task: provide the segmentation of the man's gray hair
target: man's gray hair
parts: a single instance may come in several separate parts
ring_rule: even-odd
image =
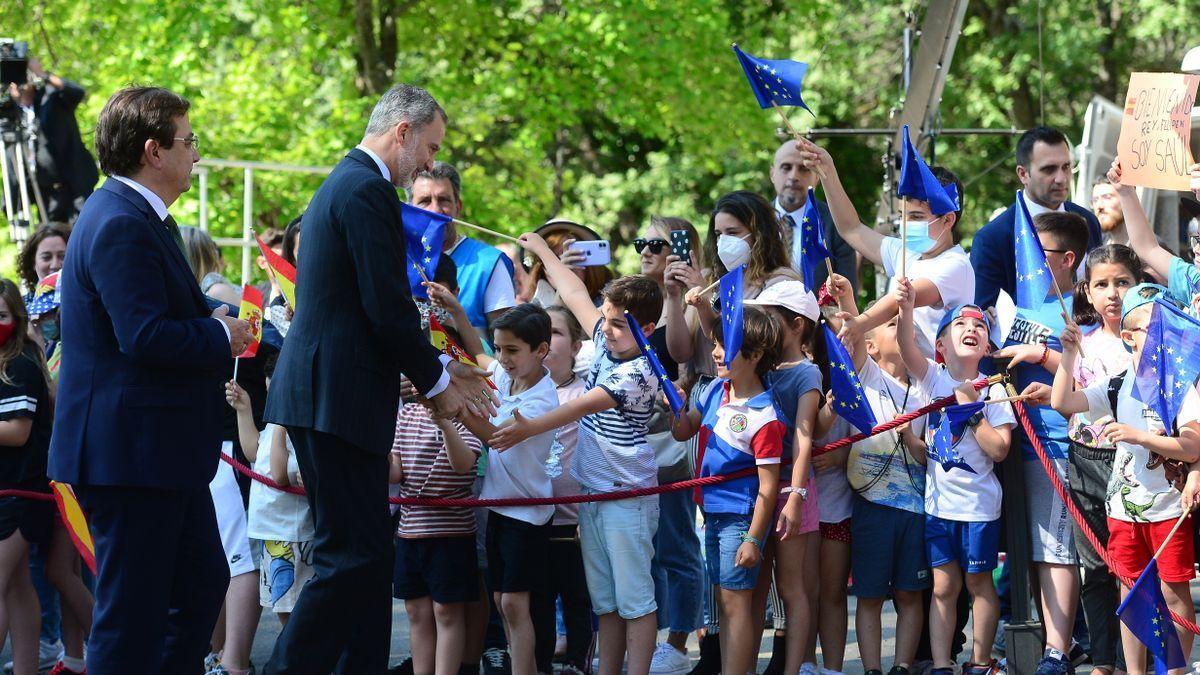
[[[433,121],[435,113],[440,115],[444,123],[448,120],[446,112],[428,92],[422,88],[405,84],[397,84],[388,90],[381,98],[373,110],[366,129],[366,136],[375,136],[385,133],[403,121],[407,121],[415,130]]]
[[[449,182],[452,188],[454,196],[456,200],[461,199],[461,178],[458,172],[454,166],[448,163],[440,161],[435,161],[430,171],[422,170],[417,174],[417,179],[442,180]]]

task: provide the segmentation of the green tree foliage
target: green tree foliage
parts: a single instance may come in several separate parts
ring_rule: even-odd
[[[203,140],[204,157],[332,166],[358,140],[377,95],[394,81],[424,85],[445,105],[452,120],[441,158],[460,166],[468,220],[517,234],[558,213],[591,224],[619,244],[631,240],[654,213],[684,216],[705,229],[710,205],[723,191],[746,188],[770,192],[766,171],[779,140],[777,116],[756,106],[729,46],[736,41],[752,54],[810,62],[805,98],[818,116],[791,110],[796,128],[886,127],[903,100],[900,82],[903,20],[910,9],[919,24],[926,4],[825,0],[738,2],[715,0],[480,0],[419,2],[409,0],[257,0],[80,2],[76,0],[14,0],[0,8],[2,32],[27,40],[48,69],[85,84],[92,94],[78,112],[86,142],[105,97],[128,82],[153,82],[177,90],[193,101],[192,121]],[[945,127],[1027,127],[1041,120],[1040,91],[1044,90],[1044,121],[1080,137],[1083,111],[1093,94],[1119,98],[1131,70],[1175,70],[1194,31],[1200,0],[1072,0],[1040,6],[1037,0],[976,0],[971,2],[945,89],[940,122]],[[968,181],[966,230],[977,228],[994,208],[1011,201],[1013,139],[1005,137],[941,137],[936,142],[937,159]],[[884,138],[826,140],[864,217],[873,214],[883,174]],[[256,227],[281,226],[302,210],[321,180],[311,175],[256,174]],[[235,170],[213,170],[210,181],[210,226],[221,237],[241,234],[242,174]],[[198,217],[195,188],[174,208],[184,222]],[[1042,17],[1043,68],[1038,65],[1038,11]]]

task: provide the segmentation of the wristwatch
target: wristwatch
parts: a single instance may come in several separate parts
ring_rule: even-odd
[[[780,494],[788,494],[795,493],[800,495],[802,501],[806,501],[808,494],[807,488],[803,487],[793,487],[789,486],[782,489]]]
[[[969,427],[974,428],[984,419],[984,415],[982,411],[978,411],[972,415],[968,418],[966,422]]]

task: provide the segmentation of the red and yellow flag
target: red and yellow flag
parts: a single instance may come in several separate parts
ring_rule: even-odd
[[[250,285],[244,285],[238,318],[248,322],[252,339],[245,351],[237,358],[251,358],[255,356],[261,342],[263,329],[263,304],[264,300],[261,291]]]
[[[435,347],[455,360],[477,368],[479,364],[450,337],[441,323],[430,313],[429,318],[430,340]],[[492,389],[497,389],[489,378],[487,382]]]
[[[288,306],[294,311],[296,310],[295,297],[296,270],[293,266],[267,246],[260,237],[256,235],[256,239],[273,278],[283,294]]]
[[[97,572],[94,543],[89,530],[86,518],[70,484],[51,481],[50,484],[61,519],[82,559],[94,576]]]

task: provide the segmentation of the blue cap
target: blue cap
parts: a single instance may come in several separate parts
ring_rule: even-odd
[[[1121,321],[1123,327],[1126,316],[1134,310],[1158,299],[1166,300],[1169,298],[1167,289],[1159,284],[1151,283],[1140,283],[1130,288],[1123,297]]]
[[[983,321],[987,329],[989,342],[996,346],[999,338],[998,333],[998,326],[994,325],[986,312],[976,305],[972,304],[961,304],[947,311],[943,316],[938,326],[935,338],[940,337],[944,330],[955,320],[965,315],[970,318],[977,318]]]

